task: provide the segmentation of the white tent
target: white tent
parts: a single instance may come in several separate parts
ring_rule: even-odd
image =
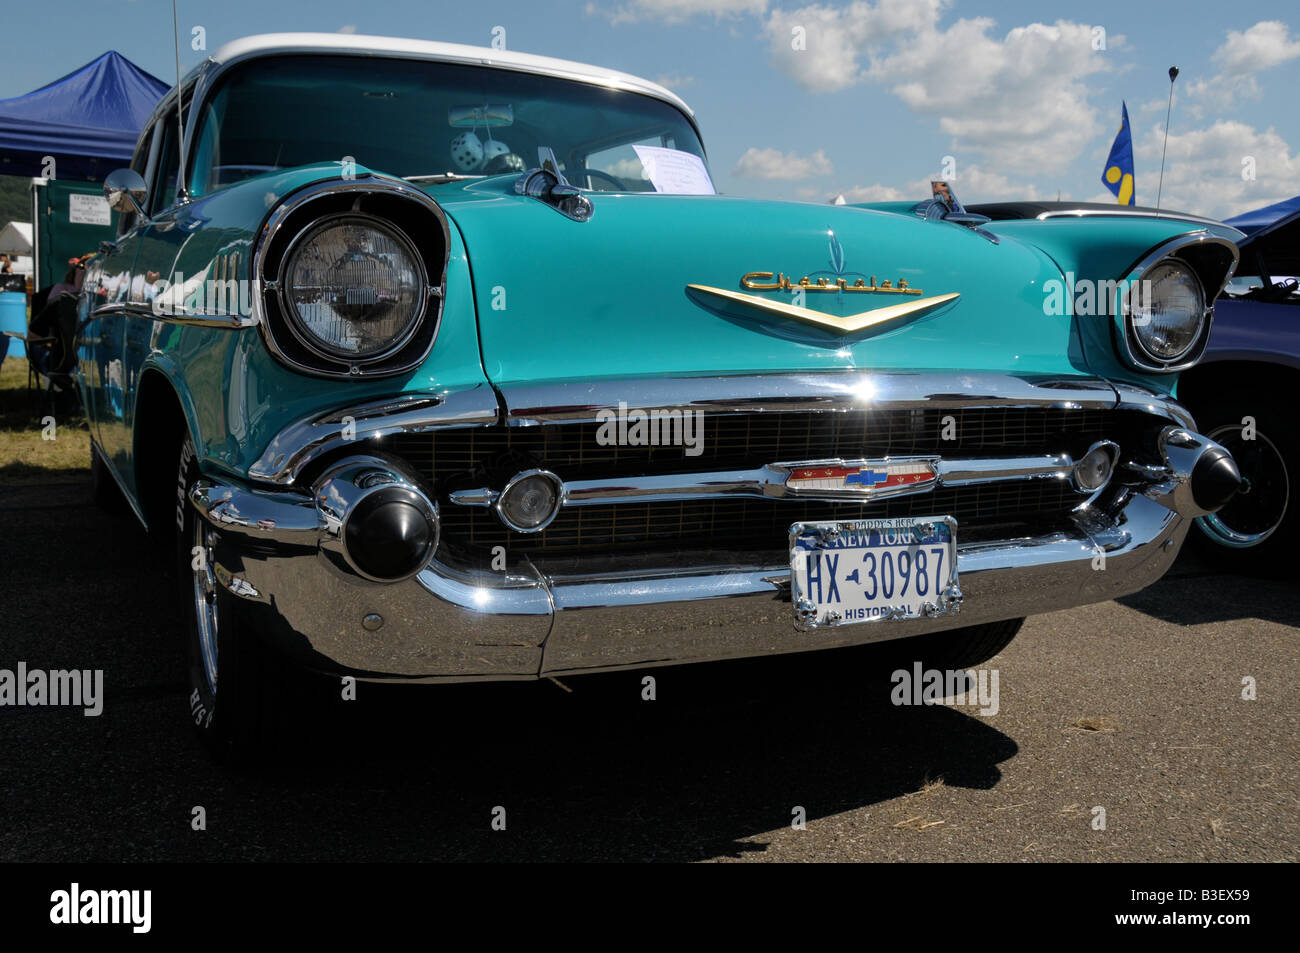
[[[14,272],[28,275],[32,274],[32,225],[28,223],[11,221],[0,230],[0,253],[10,256]]]
[[[31,223],[11,221],[0,231],[0,254],[5,254],[11,256],[30,256],[32,252],[32,227]]]

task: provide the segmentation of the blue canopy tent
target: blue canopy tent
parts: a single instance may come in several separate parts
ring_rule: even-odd
[[[169,86],[139,68],[115,51],[109,51],[77,70],[26,95],[0,100],[0,175],[39,176],[46,174],[45,156],[56,158],[56,178],[96,181],[129,162],[139,131]]]
[[[1226,219],[1225,223],[1240,230],[1248,236],[1253,236],[1258,233],[1286,223],[1300,212],[1300,196],[1296,196],[1271,205],[1249,211],[1235,217]]]

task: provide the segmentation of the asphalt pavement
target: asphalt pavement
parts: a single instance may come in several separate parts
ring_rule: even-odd
[[[1300,859],[1299,604],[1294,583],[1215,574],[1185,555],[1161,583],[1124,600],[1030,618],[1015,643],[983,667],[998,678],[997,712],[977,705],[893,706],[878,652],[857,649],[527,683],[420,687],[359,686],[357,698],[313,712],[292,757],[259,772],[233,770],[210,760],[189,727],[177,614],[166,573],[130,517],[105,515],[90,504],[88,482],[66,478],[39,486],[0,487],[0,669],[103,669],[104,712],[95,718],[71,708],[0,706],[0,861],[326,860],[1289,861]],[[642,674],[655,676],[655,700],[643,700]]]

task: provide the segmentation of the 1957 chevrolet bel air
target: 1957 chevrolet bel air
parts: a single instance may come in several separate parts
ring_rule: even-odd
[[[1234,229],[1187,217],[1078,213],[1000,222],[967,212],[944,182],[928,200],[868,208],[756,201],[715,195],[694,114],[674,93],[633,76],[537,56],[445,44],[339,35],[269,35],[224,46],[157,107],[131,163],[104,186],[124,225],[86,276],[78,377],[92,431],[97,493],[124,495],[147,529],[175,547],[189,622],[190,716],[221,751],[256,744],[290,674],[303,667],[358,679],[417,682],[522,679],[909,639],[916,656],[966,668],[999,652],[1027,615],[1131,594],[1165,573],[1193,519],[1218,509],[1238,487],[1236,465],[1170,395],[1206,345],[1213,301],[1237,262]]]

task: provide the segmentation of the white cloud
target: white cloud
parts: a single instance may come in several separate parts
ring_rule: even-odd
[[[773,63],[805,89],[814,92],[834,92],[862,81],[865,69],[859,61],[898,37],[932,30],[948,0],[856,0],[843,8],[816,4],[791,11],[773,10],[763,27],[769,38]]]
[[[1241,76],[1273,67],[1300,56],[1300,40],[1291,41],[1288,25],[1280,21],[1260,21],[1244,31],[1229,31],[1225,41],[1210,58],[1219,65],[1221,73],[1226,76]]]
[[[1288,143],[1272,128],[1261,131],[1237,120],[1219,120],[1207,127],[1169,136],[1161,203],[1162,207],[1222,218],[1277,201],[1300,193],[1300,156],[1293,154]],[[1164,128],[1157,128],[1135,144],[1137,156],[1149,160],[1148,168],[1158,170]],[[1144,182],[1139,181],[1139,198],[1143,204],[1155,204],[1159,173]],[[1244,161],[1254,160],[1254,180],[1243,178]]]
[[[1019,178],[988,172],[976,165],[958,167],[958,174],[947,181],[963,204],[1012,199],[1035,200],[1043,197],[1036,185]],[[897,187],[878,183],[866,186],[856,186],[833,190],[827,195],[843,194],[849,203],[913,200],[918,202],[931,196],[930,180],[942,177],[937,174],[916,179]]]
[[[830,198],[841,193],[849,204],[857,203],[891,201],[901,201],[912,197],[918,201],[925,196],[914,194],[909,195],[894,187],[878,184],[866,186],[856,186],[836,191],[827,196]]]
[[[354,24],[348,24],[350,25],[345,25],[339,28],[336,32],[340,34],[356,34],[358,27]]]
[[[1211,61],[1218,64],[1219,72],[1211,78],[1189,82],[1186,88],[1187,108],[1194,119],[1203,119],[1209,109],[1227,109],[1247,99],[1258,99],[1263,94],[1256,74],[1300,56],[1300,40],[1291,40],[1288,26],[1280,21],[1261,21],[1244,31],[1228,31],[1224,41],[1211,56]],[[1179,102],[1176,94],[1175,105]]]
[[[651,20],[657,20],[671,24],[684,22],[696,16],[712,16],[716,19],[730,18],[742,15],[760,16],[767,10],[767,0],[633,0],[611,10],[593,2],[586,4],[586,14],[606,16],[613,24]]]
[[[959,175],[951,180],[952,187],[963,204],[1011,199],[1036,200],[1043,197],[1039,190],[1034,184],[1019,176],[1010,176],[984,170],[975,164],[959,169]]]
[[[1092,26],[1062,20],[1054,24],[1033,23],[996,36],[992,18],[959,19],[943,29],[938,25],[947,0],[856,0],[844,7],[814,5],[793,11],[773,10],[765,24],[774,64],[811,92],[833,92],[868,81],[891,89],[914,113],[936,115],[941,130],[952,136],[952,149],[978,150],[998,167],[1014,170],[1057,170],[1072,162],[1080,146],[1102,130],[1096,110],[1089,104],[1087,78],[1113,68],[1106,54],[1092,50]],[[798,48],[796,30],[803,29],[807,49]],[[1123,45],[1123,36],[1110,37],[1111,49]]]
[[[993,21],[980,18],[958,21],[945,31],[929,31],[905,48],[873,63],[872,76],[890,87],[913,112],[938,115],[940,129],[953,137],[953,150],[976,149],[999,168],[1040,171],[1061,169],[1074,159],[1082,145],[1103,129],[1096,109],[1089,103],[1086,77],[1110,69],[1108,57],[1091,49],[1091,26],[1063,21],[1050,26],[1036,23],[1010,30],[1001,40],[989,35]]]
[[[812,176],[829,174],[833,171],[831,163],[824,151],[820,149],[808,156],[802,157],[793,152],[783,153],[773,147],[762,149],[751,147],[740,158],[731,173],[742,177],[775,180],[795,180],[808,178]]]

